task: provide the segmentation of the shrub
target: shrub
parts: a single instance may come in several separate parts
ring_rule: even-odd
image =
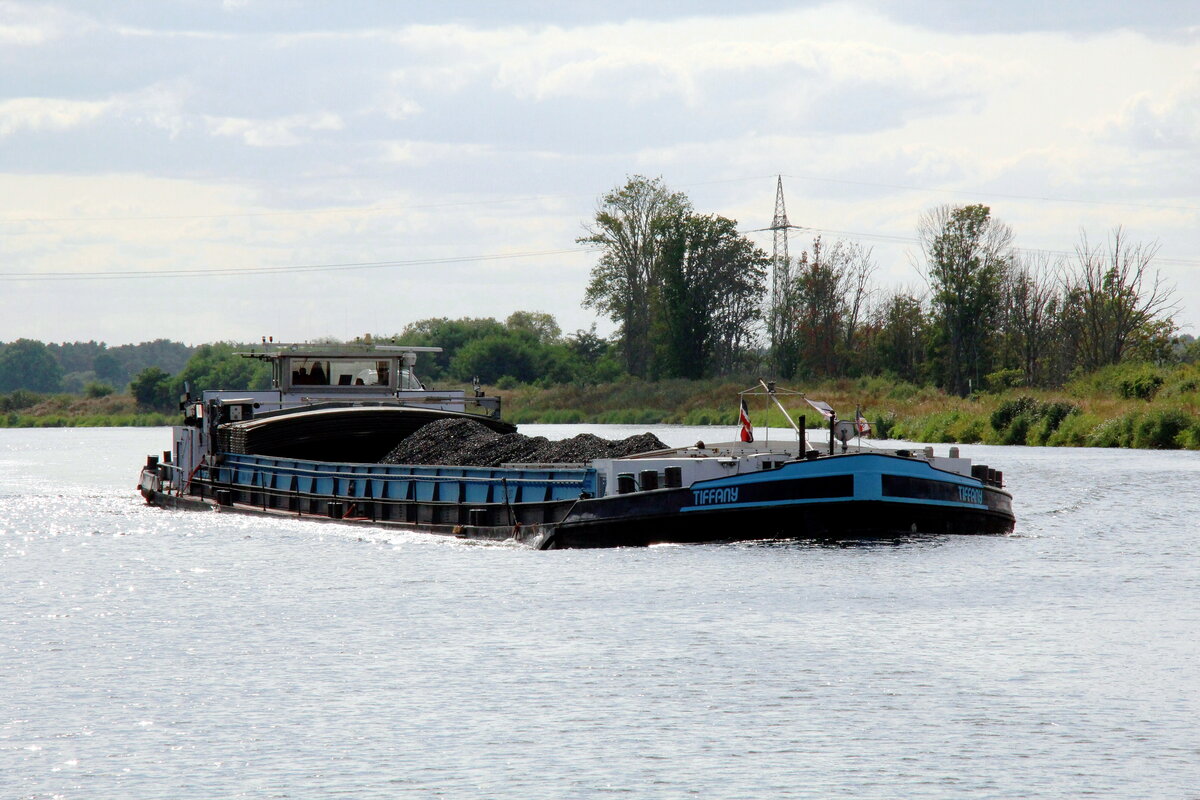
[[[1003,402],[992,414],[989,421],[996,435],[993,439],[996,443],[1010,445],[1031,444],[1044,445],[1056,429],[1070,416],[1079,412],[1078,406],[1062,401],[1042,403],[1027,395]]]
[[[1178,434],[1176,441],[1179,447],[1192,450],[1200,449],[1200,419],[1192,419],[1188,427]]]
[[[897,424],[897,420],[894,412],[890,411],[878,416],[872,423],[872,436],[879,439],[886,439],[893,438],[893,433]]]
[[[108,396],[114,393],[113,387],[105,383],[97,381],[93,381],[86,384],[84,388],[84,394],[89,398],[100,398]]]
[[[894,437],[924,442],[939,443],[980,440],[984,423],[982,418],[956,410],[932,414],[902,423],[898,423],[889,431]],[[971,437],[968,439],[959,439],[960,436]]]
[[[1164,383],[1164,377],[1156,372],[1143,371],[1122,378],[1118,385],[1120,394],[1123,398],[1132,399],[1151,400]]]
[[[17,411],[34,406],[43,401],[44,397],[43,395],[24,389],[18,389],[5,396],[0,396],[0,411]]]
[[[962,443],[978,443],[983,441],[986,427],[984,419],[980,416],[972,414],[961,414],[956,421],[951,424],[950,433],[952,438],[948,440]]]
[[[553,409],[542,411],[538,416],[539,422],[547,424],[573,424],[585,422],[584,415],[579,410],[573,409]]]
[[[157,367],[152,366],[141,371],[131,382],[130,390],[140,407],[147,410],[166,411],[171,408],[174,396],[173,383],[171,377]]]
[[[1169,409],[1158,409],[1142,414],[1133,427],[1132,446],[1137,448],[1152,449],[1177,449],[1182,445],[1178,440],[1181,434],[1193,424],[1193,418],[1181,409],[1173,408]]]
[[[1041,417],[1046,421],[1048,431],[1055,431],[1068,416],[1079,413],[1080,409],[1077,405],[1063,401],[1042,404],[1040,410]]]
[[[994,393],[1002,392],[1008,389],[1024,385],[1024,372],[1020,369],[1004,369],[989,374],[985,376],[984,381],[987,390]]]
[[[1028,416],[1036,415],[1039,404],[1037,400],[1028,396],[1021,396],[1014,399],[1005,401],[993,412],[990,418],[991,427],[999,433],[1008,428],[1016,418],[1023,415]]]
[[[1091,439],[1094,430],[1101,424],[1101,420],[1094,415],[1079,413],[1075,413],[1064,419],[1057,429],[1048,433],[1043,444],[1050,446],[1073,446],[1078,447],[1093,446]]]
[[[1011,419],[1008,425],[996,430],[999,435],[998,443],[1005,445],[1027,445],[1027,434],[1035,419],[1035,415],[1031,413],[1022,413]]]
[[[1088,445],[1095,447],[1130,447],[1132,440],[1132,428],[1138,414],[1128,414],[1123,416],[1105,420],[1095,427],[1089,436]]]

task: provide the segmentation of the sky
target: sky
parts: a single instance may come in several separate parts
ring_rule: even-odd
[[[564,331],[614,326],[581,303],[596,254],[577,243],[602,196],[634,175],[656,177],[690,197],[696,211],[730,217],[769,253],[777,175],[785,187],[793,255],[818,235],[873,247],[878,294],[925,291],[916,232],[919,215],[937,205],[983,203],[1013,229],[1020,252],[1069,258],[1083,234],[1101,243],[1120,225],[1133,241],[1158,243],[1157,268],[1175,288],[1183,331],[1200,337],[1200,3],[1013,0],[1003,4],[929,0],[806,2],[679,0],[337,3],[265,0],[37,3],[0,1],[0,340],[137,342],[165,338],[191,343],[391,335],[429,317],[506,317],[517,309],[554,314]]]

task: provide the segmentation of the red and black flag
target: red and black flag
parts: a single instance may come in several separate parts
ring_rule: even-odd
[[[862,413],[860,408],[856,407],[856,421],[855,421],[857,432],[860,436],[865,435],[869,435],[871,431],[871,425],[865,418]]]
[[[745,398],[740,399],[740,441],[750,443],[754,441],[753,432],[753,428],[751,423]]]

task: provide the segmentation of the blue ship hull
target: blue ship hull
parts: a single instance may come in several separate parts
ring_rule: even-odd
[[[859,453],[786,463],[776,468],[697,482],[688,486],[597,497],[597,472],[589,468],[505,469],[332,463],[224,453],[200,469],[175,494],[158,489],[152,467],[143,472],[142,493],[150,503],[169,507],[212,507],[235,511],[339,520],[489,540],[515,539],[541,549],[603,547],[767,539],[842,539],[891,538],[915,534],[1004,534],[1014,529],[1010,493],[972,477],[936,469],[925,461],[892,455]]]

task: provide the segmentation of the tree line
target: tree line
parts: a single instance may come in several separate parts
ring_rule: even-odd
[[[207,389],[256,390],[269,388],[271,377],[265,362],[237,356],[251,346],[232,342],[216,342],[195,347],[164,341],[110,348],[94,343],[49,344],[25,338],[0,346],[0,398],[5,408],[32,406],[40,395],[64,392],[98,397],[127,390],[145,410],[171,412],[186,389],[195,396]],[[373,342],[442,347],[442,352],[423,354],[417,366],[417,375],[430,385],[476,381],[505,388],[519,384],[598,383],[618,381],[625,375],[616,345],[590,329],[564,334],[552,314],[534,311],[516,311],[502,322],[492,318],[431,318],[412,322],[396,334],[370,337]],[[336,339],[324,338],[319,343],[336,345]],[[110,363],[120,357],[119,368]]]
[[[701,377],[739,372],[768,372],[784,380],[877,375],[937,386],[958,395],[1016,385],[1057,386],[1076,373],[1126,361],[1195,360],[1200,353],[1191,337],[1176,335],[1174,292],[1153,266],[1158,244],[1133,241],[1121,227],[1099,244],[1082,232],[1074,253],[1066,258],[1017,250],[1011,227],[993,217],[987,205],[939,206],[921,214],[917,226],[924,291],[882,291],[872,280],[877,267],[871,250],[856,243],[816,238],[797,256],[777,265],[775,296],[765,296],[768,256],[737,231],[735,220],[697,214],[684,194],[670,191],[661,180],[636,176],[603,197],[580,242],[600,249],[583,303],[608,315],[617,326],[615,339],[626,373],[643,378]]]
[[[395,344],[442,347],[439,353],[423,353],[416,366],[417,376],[431,386],[452,382],[469,383],[475,381],[504,388],[530,383],[546,386],[561,383],[596,383],[617,381],[624,375],[614,344],[596,335],[594,328],[564,335],[554,316],[543,312],[517,311],[502,322],[492,318],[431,318],[412,322],[395,335],[360,337],[351,343]],[[224,342],[199,346],[177,375],[153,366],[136,375],[129,390],[140,406],[148,410],[170,411],[176,408],[179,396],[186,391],[195,396],[208,389],[261,390],[270,388],[271,377],[268,365],[261,360],[241,358],[236,353],[250,349],[246,345]],[[323,339],[322,344],[341,343],[333,339]]]
[[[115,392],[124,392],[136,374],[152,365],[173,373],[182,369],[195,348],[165,339],[110,347],[103,342],[46,343],[36,340],[23,338],[7,343],[0,342],[0,394],[21,390],[46,393],[60,392],[101,396]]]

